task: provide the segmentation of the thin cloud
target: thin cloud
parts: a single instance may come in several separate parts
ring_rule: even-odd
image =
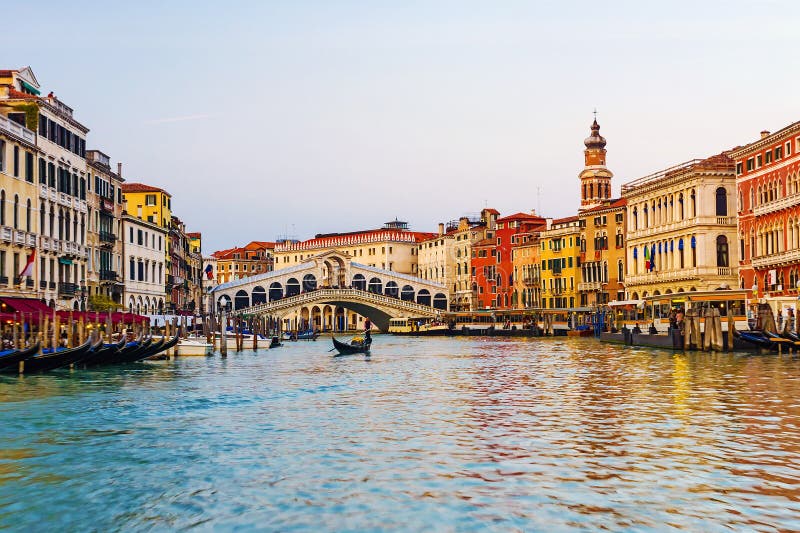
[[[179,122],[195,120],[201,120],[211,118],[215,116],[214,114],[196,114],[192,115],[188,115],[184,116],[154,119],[146,121],[145,120],[145,124],[158,124]]]

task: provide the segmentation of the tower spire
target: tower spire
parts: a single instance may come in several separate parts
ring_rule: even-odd
[[[611,196],[611,179],[613,175],[607,168],[605,159],[606,153],[606,140],[600,134],[600,126],[596,120],[596,107],[593,112],[594,120],[590,127],[590,136],[584,140],[585,168],[579,175],[581,183],[581,210],[587,209],[601,205],[609,200]]]

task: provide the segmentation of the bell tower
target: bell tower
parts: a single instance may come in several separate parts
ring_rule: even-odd
[[[612,173],[606,166],[606,141],[599,133],[600,127],[595,117],[591,127],[591,135],[584,140],[585,167],[579,175],[581,186],[581,203],[580,210],[588,209],[599,206],[611,199],[611,183]]]

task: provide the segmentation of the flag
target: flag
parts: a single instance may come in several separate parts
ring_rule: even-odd
[[[205,269],[205,272],[209,280],[213,279],[213,268],[211,264],[208,264]]]
[[[655,245],[653,245],[651,251],[650,265],[650,269],[651,271],[655,270],[655,255],[656,257],[655,249]]]
[[[35,256],[36,250],[34,249],[28,258],[25,266],[19,274],[20,279],[22,276],[32,277],[34,272],[34,268]]]
[[[649,248],[645,244],[644,249],[645,269],[645,271],[650,271],[650,252]]]

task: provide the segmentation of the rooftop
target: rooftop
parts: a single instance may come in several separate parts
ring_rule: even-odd
[[[123,193],[130,192],[160,192],[165,194],[170,195],[168,192],[158,187],[140,183],[126,183],[121,186]]]

